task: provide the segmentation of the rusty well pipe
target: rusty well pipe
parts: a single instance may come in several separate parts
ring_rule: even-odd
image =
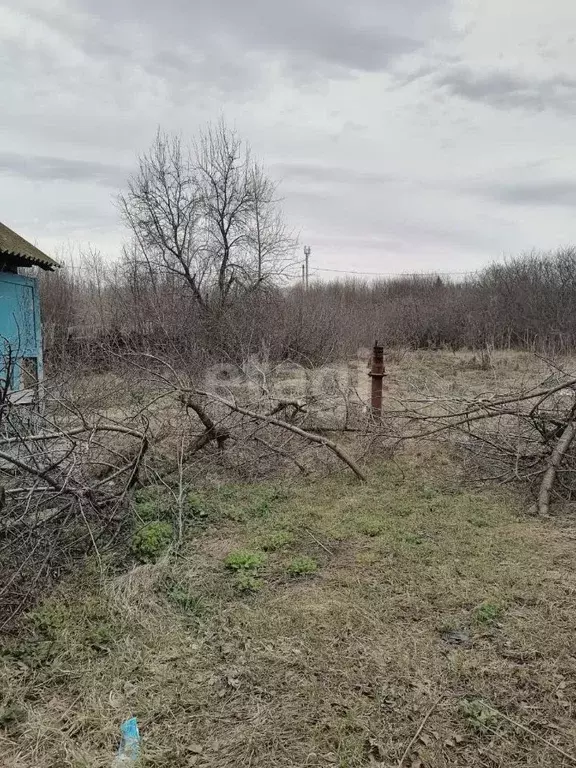
[[[369,374],[372,380],[371,391],[371,404],[372,414],[377,417],[381,417],[382,404],[383,379],[385,375],[384,360],[384,348],[376,341],[373,348],[371,362],[371,370]]]

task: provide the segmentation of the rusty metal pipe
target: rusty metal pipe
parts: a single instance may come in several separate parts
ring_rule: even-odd
[[[382,410],[382,402],[383,380],[385,375],[384,358],[384,348],[376,341],[373,348],[371,363],[371,370],[369,374],[372,380],[371,391],[371,407],[373,416],[380,417]]]

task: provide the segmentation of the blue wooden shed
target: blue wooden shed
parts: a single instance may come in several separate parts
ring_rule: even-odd
[[[37,278],[19,273],[20,268],[38,267],[45,270],[53,270],[58,266],[56,262],[12,230],[0,222],[0,397],[8,388],[11,402],[29,404],[34,400],[43,377],[42,336]]]

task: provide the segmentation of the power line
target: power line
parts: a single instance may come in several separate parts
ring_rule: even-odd
[[[366,276],[396,277],[427,276],[461,276],[478,274],[478,270],[446,272],[448,271],[434,271],[424,272],[420,271],[388,273],[380,272],[368,272],[327,268],[313,267],[312,272],[326,272],[346,274]]]
[[[480,270],[460,271],[448,272],[450,271],[423,271],[387,272],[365,271],[350,270],[331,268],[309,267],[309,272],[323,272],[362,276],[397,277],[407,277],[420,276],[425,277],[448,276],[469,276],[479,274]],[[63,262],[62,266],[70,271],[93,273],[93,268],[89,266],[73,264]],[[301,266],[303,272],[302,281],[305,282],[306,270],[305,272],[305,261]],[[104,265],[105,268],[111,265]]]

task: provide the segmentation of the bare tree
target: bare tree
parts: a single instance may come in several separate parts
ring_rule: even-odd
[[[92,308],[98,323],[98,327],[102,328],[106,327],[109,314],[109,292],[107,288],[110,283],[109,277],[110,265],[105,262],[100,252],[89,245],[85,251],[80,251],[80,257],[82,266],[86,271],[86,276],[85,280],[87,292],[91,299]]]
[[[213,265],[219,303],[225,303],[231,294],[250,290],[283,274],[293,263],[295,241],[284,225],[276,200],[276,187],[259,164],[252,159],[249,147],[240,140],[236,133],[227,129],[223,122],[209,129],[200,140],[197,152],[203,200],[205,208],[206,244],[208,261]]]
[[[53,356],[61,357],[67,345],[70,329],[77,321],[80,301],[81,288],[72,269],[67,266],[54,272],[39,270],[38,279],[42,311],[44,342],[46,350]],[[68,254],[62,253],[57,255],[60,263],[69,264]]]
[[[127,194],[120,196],[120,204],[123,217],[134,237],[136,257],[145,264],[151,274],[171,274],[182,278],[190,288],[195,299],[203,307],[205,303],[202,288],[206,270],[201,247],[201,201],[197,175],[189,152],[182,147],[181,139],[158,133],[149,152],[140,158],[138,171],[129,181]]]
[[[221,121],[203,133],[193,147],[185,147],[179,138],[158,133],[150,151],[141,157],[137,174],[130,179],[128,192],[119,199],[123,216],[134,237],[136,257],[155,275],[174,276],[184,281],[199,306],[207,312],[225,307],[234,298],[242,297],[259,286],[274,281],[292,265],[296,242],[284,225],[276,197],[276,187],[259,164],[252,159],[250,148]]]

